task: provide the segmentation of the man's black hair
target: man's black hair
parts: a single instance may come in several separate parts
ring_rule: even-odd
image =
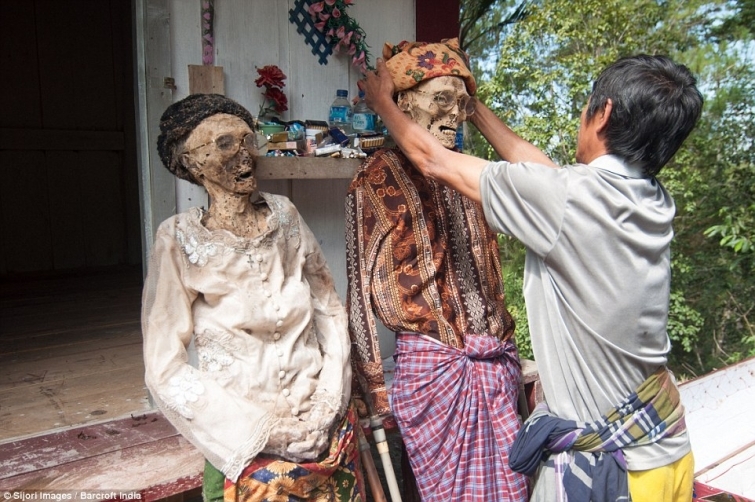
[[[605,107],[608,99],[612,100],[612,109],[605,132],[608,151],[629,163],[642,166],[645,176],[654,177],[676,152],[694,127],[701,114],[703,98],[696,86],[696,79],[686,66],[677,64],[665,56],[636,55],[620,59],[602,72],[593,85],[593,90],[588,103],[586,116],[588,120]]]

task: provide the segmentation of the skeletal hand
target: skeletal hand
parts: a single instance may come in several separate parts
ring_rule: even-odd
[[[286,458],[296,462],[301,462],[307,460],[313,460],[319,456],[327,447],[329,442],[329,434],[327,430],[322,431],[314,431],[309,433],[303,441],[292,442],[288,447]]]
[[[331,428],[336,419],[336,412],[329,407],[325,402],[316,402],[308,413],[305,413],[303,417],[308,425],[308,430],[311,432],[323,431],[327,434]]]
[[[297,418],[284,418],[271,430],[267,444],[261,452],[287,458],[287,451],[290,444],[304,441],[309,433],[307,424]]]

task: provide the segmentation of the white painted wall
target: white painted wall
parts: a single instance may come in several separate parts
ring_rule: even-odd
[[[320,65],[301,35],[288,20],[288,10],[293,7],[293,0],[215,0],[215,65],[224,67],[225,94],[243,105],[256,115],[261,101],[261,93],[253,81],[258,77],[255,68],[271,64],[277,64],[287,76],[285,92],[289,100],[289,110],[282,119],[327,119],[328,110],[338,88],[348,88],[351,98],[357,91],[358,71],[352,67],[347,54],[330,56],[327,65]],[[261,182],[262,190],[283,194],[291,198],[319,240],[334,275],[340,297],[345,300],[346,286],[344,228],[344,201],[348,180],[285,180]],[[415,38],[415,0],[357,0],[347,11],[365,30],[373,64],[385,42],[395,43]],[[202,53],[200,19],[201,0],[168,0],[170,32],[171,75],[175,81],[174,102],[188,95],[188,65],[202,65]],[[208,204],[202,188],[177,180],[177,211],[183,211],[190,207]]]

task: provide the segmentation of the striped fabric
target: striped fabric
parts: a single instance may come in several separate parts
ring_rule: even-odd
[[[510,340],[503,342],[491,336],[468,335],[464,349],[444,345],[429,337],[413,333],[398,333],[396,353],[396,371],[391,392],[394,414],[402,435],[423,502],[442,501],[527,501],[527,482],[524,476],[512,471],[508,465],[509,449],[519,425],[514,409],[518,390],[519,368],[515,346]]]
[[[667,369],[662,366],[641,384],[637,390],[594,423],[580,424],[574,421],[561,419],[550,413],[546,403],[539,404],[519,433],[512,448],[511,467],[518,472],[533,476],[544,455],[551,453],[558,454],[548,462],[553,462],[558,481],[555,485],[560,492],[554,495],[553,500],[591,500],[597,502],[608,500],[630,500],[626,472],[627,467],[621,449],[627,446],[639,446],[652,443],[666,437],[673,437],[686,431],[684,410],[678,390]]]

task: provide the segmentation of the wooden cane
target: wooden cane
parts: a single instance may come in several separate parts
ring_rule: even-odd
[[[365,436],[361,422],[358,426],[358,443],[364,470],[370,489],[373,498],[375,502],[387,502],[385,495],[371,452],[369,443]]]
[[[363,391],[364,396],[364,400],[370,414],[370,426],[375,443],[382,463],[386,481],[390,492],[392,502],[402,502],[402,498],[389,452],[389,448],[383,424],[382,418],[375,412],[368,386],[364,378],[358,374],[357,379]]]

